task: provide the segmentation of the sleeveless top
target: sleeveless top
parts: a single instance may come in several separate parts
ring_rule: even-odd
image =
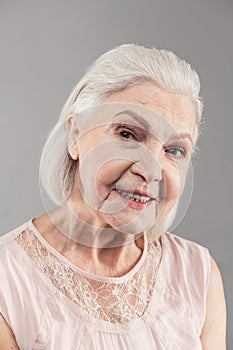
[[[20,350],[82,350],[127,349],[139,350],[143,349],[152,350],[195,350],[202,349],[200,338],[206,311],[206,300],[210,271],[210,255],[206,248],[170,233],[164,233],[155,242],[144,233],[144,248],[141,258],[130,272],[120,277],[105,277],[93,275],[82,270],[72,264],[51,246],[47,242],[35,227],[32,219],[0,238],[0,311],[14,333]]]

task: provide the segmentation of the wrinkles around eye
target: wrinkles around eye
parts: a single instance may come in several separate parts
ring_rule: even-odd
[[[128,140],[132,140],[140,142],[142,142],[147,136],[145,131],[140,129],[140,128],[134,126],[122,125],[123,124],[116,126],[115,131],[115,133],[121,137],[122,138]]]

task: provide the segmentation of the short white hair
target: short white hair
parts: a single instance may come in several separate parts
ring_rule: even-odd
[[[185,61],[176,56],[173,52],[165,50],[159,50],[155,48],[148,48],[135,44],[125,44],[114,48],[100,56],[89,68],[86,73],[76,85],[67,100],[61,112],[59,119],[49,134],[42,151],[40,163],[40,181],[51,200],[61,206],[71,193],[73,187],[77,161],[73,160],[68,151],[66,121],[74,106],[77,112],[99,105],[110,95],[123,90],[130,86],[146,81],[150,81],[163,90],[167,92],[172,92],[189,96],[196,106],[197,118],[197,125],[200,124],[203,106],[199,95],[200,89],[200,84],[198,75],[194,69]]]

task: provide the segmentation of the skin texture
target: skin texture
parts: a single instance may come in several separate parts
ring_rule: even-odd
[[[159,192],[158,188],[162,187],[160,193],[163,207],[161,219],[167,215],[177,202],[182,190],[181,182],[184,182],[193,146],[188,138],[184,140],[187,151],[187,159],[176,159],[164,150],[164,146],[168,148],[169,142],[165,145],[153,138],[153,134],[146,137],[138,142],[134,142],[134,147],[139,154],[138,144],[143,149],[142,155],[139,159],[129,164],[124,161],[110,161],[102,167],[103,161],[99,160],[99,170],[97,174],[93,169],[93,164],[103,151],[104,141],[107,146],[119,138],[119,134],[108,132],[105,126],[100,125],[83,134],[76,142],[71,135],[69,148],[71,157],[79,162],[73,191],[68,201],[71,208],[84,220],[98,227],[105,227],[109,225],[117,230],[123,222],[133,221],[136,212],[128,207],[114,215],[110,215],[102,210],[102,203],[98,203],[93,196],[95,184],[100,197],[107,198],[108,202],[114,201],[117,195],[114,191],[109,191],[109,185],[116,183],[120,187],[126,183],[134,189],[140,189],[152,193],[155,197]],[[123,102],[132,103],[149,109],[156,114],[162,115],[165,122],[170,124],[177,134],[188,133],[193,143],[196,137],[196,111],[192,102],[185,96],[164,93],[151,83],[131,87],[107,98],[105,102],[110,103]],[[142,217],[141,230],[145,229],[145,223],[155,215],[151,212],[146,217]],[[70,119],[67,124],[68,135],[72,134]],[[84,188],[86,197],[84,201],[80,188]],[[149,153],[151,157],[149,161],[142,163]],[[119,151],[119,145],[110,149]],[[156,127],[151,120],[151,129]],[[125,144],[125,150],[129,147]],[[88,205],[92,199],[92,205]],[[104,204],[106,209],[106,200]],[[85,160],[89,157],[88,162]],[[101,148],[101,152],[97,152]]]
[[[187,157],[179,167],[176,162],[167,151],[168,147],[156,141],[151,135],[135,141],[130,135],[130,140],[121,140],[126,134],[114,131],[110,132],[105,126],[99,125],[85,133],[77,140],[74,135],[80,130],[72,131],[72,117],[67,120],[67,132],[69,136],[69,148],[70,156],[79,163],[72,193],[68,200],[68,204],[75,214],[94,227],[93,233],[98,244],[106,227],[111,227],[114,234],[119,234],[119,227],[125,223],[132,222],[133,218],[138,216],[138,211],[128,206],[115,215],[111,215],[107,210],[102,210],[103,202],[106,207],[116,200],[121,200],[116,192],[111,190],[112,184],[127,184],[135,188],[152,192],[155,195],[159,193],[163,200],[161,210],[161,221],[177,202],[180,196],[188,167],[191,154],[197,138],[196,110],[194,105],[187,96],[163,92],[150,82],[129,87],[125,90],[110,96],[103,102],[110,103],[132,103],[151,110],[157,115],[161,115],[174,129],[179,134],[184,133],[189,134],[191,139],[185,139],[185,146],[187,150]],[[129,244],[107,249],[91,246],[85,246],[64,236],[50,220],[47,213],[34,220],[34,224],[45,239],[71,263],[88,272],[104,276],[121,276],[129,271],[138,262],[143,250],[143,237],[134,240]],[[212,266],[207,299],[206,318],[201,336],[202,345],[204,350],[226,349],[225,342],[226,315],[224,295],[221,276],[216,264],[212,258]],[[108,145],[114,142],[118,142],[120,146],[124,141],[128,148],[128,142],[135,142],[135,148],[140,143],[144,151],[153,156],[159,166],[156,171],[152,171],[155,167],[148,167],[142,162],[144,156],[138,161],[127,163],[122,160],[116,162],[110,161],[104,166],[101,158],[99,162],[99,172],[89,170],[88,177],[85,166],[87,158],[91,154],[93,161],[99,161],[95,149],[100,149],[105,141]],[[3,319],[0,325],[0,340],[4,334],[5,339],[1,349],[17,349],[12,332],[7,327]],[[93,190],[87,192],[93,178],[97,193],[105,202],[99,200],[97,195],[91,196]],[[143,216],[139,218],[132,230],[136,228],[140,229],[143,222],[147,218]],[[158,183],[166,184],[160,189]],[[153,206],[150,215],[154,211]],[[148,215],[146,209],[144,215]]]
[[[153,192],[155,196],[160,182],[164,185],[161,192],[162,202],[161,219],[166,216],[176,203],[180,195],[182,188],[180,184],[180,179],[185,179],[193,144],[195,143],[196,133],[196,112],[194,104],[185,96],[163,92],[150,82],[139,85],[133,86],[121,92],[114,94],[106,99],[105,103],[131,103],[149,109],[157,115],[162,115],[163,119],[175,130],[177,134],[185,133],[190,135],[191,141],[188,137],[184,141],[187,152],[187,159],[182,159],[182,166],[178,165],[180,161],[167,152],[170,141],[165,145],[158,142],[150,135],[140,140],[123,140],[119,132],[109,132],[106,126],[98,125],[83,133],[77,141],[74,136],[80,130],[72,131],[70,117],[67,123],[67,130],[69,137],[69,149],[71,157],[79,162],[73,190],[68,200],[68,204],[77,216],[92,226],[97,247],[81,245],[76,241],[65,238],[50,221],[47,215],[34,220],[34,224],[48,242],[74,264],[88,272],[106,276],[120,276],[128,272],[138,261],[142,253],[143,243],[142,239],[132,240],[131,244],[123,245],[109,249],[100,249],[98,244],[106,227],[111,227],[115,236],[119,236],[119,226],[123,223],[133,222],[134,217],[138,218],[138,211],[127,206],[121,211],[112,215],[103,210],[95,196],[91,199],[88,191],[90,186],[94,183],[100,196],[107,199],[108,203],[115,200],[118,195],[113,191],[109,191],[109,183],[127,183],[137,189]],[[159,164],[160,168],[155,167],[149,162],[143,163],[144,157],[130,163],[121,160],[116,164],[110,161],[103,166],[102,160],[97,159],[100,152],[95,153],[105,142],[110,143],[116,141],[120,143],[124,142],[125,148],[128,148],[128,143],[133,142],[133,148],[139,146],[153,155],[153,159]],[[149,211],[145,210],[142,216],[142,220],[137,221],[137,225],[132,229],[142,229],[141,223],[146,223],[153,214],[151,205]],[[92,162],[87,162],[90,168],[85,168],[86,157],[93,153],[93,160],[98,164],[100,169],[98,173],[92,171]],[[83,197],[81,189],[89,195]],[[84,230],[75,230],[82,233]]]
[[[171,146],[177,146],[177,141],[172,143],[170,139],[173,134],[178,136],[180,132],[187,133],[191,131],[189,127],[178,128],[171,123],[171,118],[160,117],[150,110],[142,107],[137,109],[137,113],[141,117],[140,121],[149,124],[143,128],[124,113],[117,113],[118,118],[112,118],[114,122],[103,115],[107,107],[103,107],[101,113],[102,120],[95,115],[101,112],[95,109],[90,117],[91,123],[82,132],[77,141],[71,142],[71,155],[79,160],[74,190],[69,200],[76,212],[86,221],[98,227],[109,225],[120,231],[123,229],[121,225],[131,222],[136,216],[131,206],[127,206],[111,215],[114,208],[113,203],[117,202],[118,194],[112,189],[119,188],[129,192],[137,190],[150,193],[152,197],[161,199],[158,206],[164,218],[177,201],[182,188],[181,183],[185,178],[192,147],[193,131],[190,135],[191,140],[187,138],[183,140],[187,153],[187,157],[173,156],[167,151],[171,151]],[[134,225],[132,232],[147,230],[156,222],[155,211],[155,201],[152,205],[142,213],[138,229]],[[131,109],[134,113],[136,108],[122,103],[122,109]],[[76,133],[68,124],[69,134]],[[82,214],[77,206],[82,201]],[[112,111],[117,108],[112,101]],[[131,228],[127,227],[126,233],[131,233]],[[149,220],[150,224],[147,228],[144,226]],[[164,114],[169,114],[169,106]]]
[[[3,350],[20,350],[16,342],[14,335],[12,331],[0,313],[0,349]]]
[[[209,285],[207,297],[207,306],[206,317],[201,336],[201,340],[202,346],[204,350],[226,350],[226,306],[224,293],[221,275],[219,270],[213,258],[211,258],[211,272]]]

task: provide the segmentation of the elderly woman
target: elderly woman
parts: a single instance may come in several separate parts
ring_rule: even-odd
[[[199,96],[199,79],[196,72],[187,63],[168,51],[146,48],[132,44],[119,46],[101,56],[91,67],[74,89],[63,108],[60,118],[48,137],[41,156],[40,171],[41,183],[56,207],[43,215],[32,219],[2,237],[0,251],[1,269],[0,308],[0,348],[29,350],[44,349],[68,350],[81,349],[187,349],[224,350],[226,317],[224,295],[220,273],[214,261],[206,248],[170,233],[166,232],[175,214],[184,186],[187,173],[197,140],[202,110],[202,105]]]

